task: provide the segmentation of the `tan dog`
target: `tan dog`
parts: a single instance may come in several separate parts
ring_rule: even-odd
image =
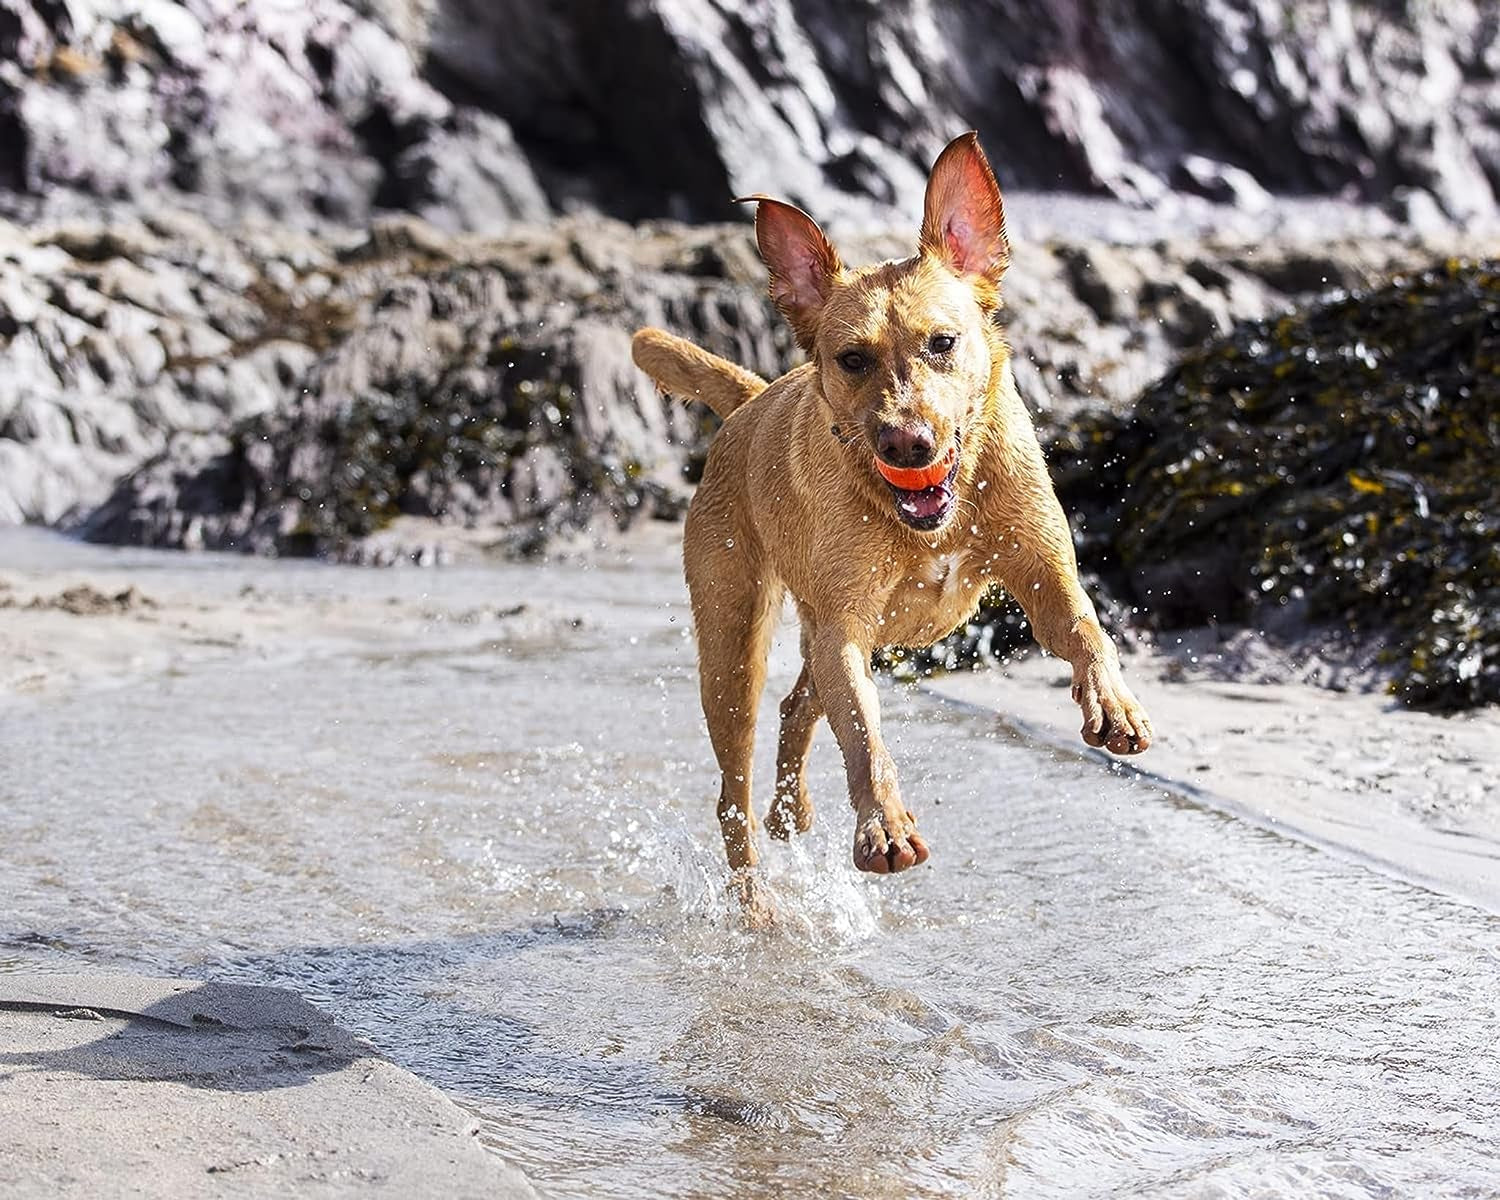
[[[1149,720],[1122,680],[1116,651],[1079,584],[1070,529],[1054,493],[1031,422],[1013,383],[1008,348],[993,319],[1008,255],[1001,195],[974,133],[947,146],[928,179],[919,253],[908,259],[850,272],[810,217],[788,204],[757,195],[756,237],[770,274],[770,294],[811,360],[771,383],[658,329],[635,334],[634,360],[669,393],[702,398],[724,417],[687,518],[683,553],[698,641],[702,703],[722,778],[718,815],[729,862],[754,913],[756,848],[750,781],[754,729],[772,631],[787,591],[800,612],[803,668],[782,706],[777,788],[767,821],[776,837],[810,828],[813,812],[803,777],[816,722],[826,714],[842,751],[855,818],[854,862],[861,871],[898,872],[926,860],[929,851],[899,793],[894,765],[881,737],[877,694],[870,668],[872,650],[883,645],[926,646],[971,615],[985,589],[998,581],[1021,603],[1042,646],[1072,664],[1072,694],[1083,710],[1083,741],[1122,754],[1145,751],[1153,736]]]

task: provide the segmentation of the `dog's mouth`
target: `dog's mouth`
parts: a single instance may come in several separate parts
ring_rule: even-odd
[[[913,470],[893,469],[877,458],[876,467],[894,496],[898,518],[918,531],[930,531],[940,528],[949,518],[955,506],[956,497],[955,486],[960,460],[957,436],[946,455],[928,468]]]

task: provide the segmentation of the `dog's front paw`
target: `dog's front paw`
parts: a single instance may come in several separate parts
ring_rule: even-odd
[[[1153,738],[1153,730],[1148,716],[1123,681],[1118,666],[1112,662],[1098,661],[1074,668],[1072,694],[1083,713],[1082,739],[1090,746],[1103,747],[1118,755],[1136,754],[1148,750]]]
[[[922,837],[916,832],[915,817],[897,802],[869,812],[858,814],[853,855],[855,867],[859,870],[883,874],[900,872],[927,860],[929,851]]]

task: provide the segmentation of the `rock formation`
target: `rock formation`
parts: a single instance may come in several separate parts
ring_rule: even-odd
[[[1183,353],[1208,388],[1218,350],[1193,350],[1250,320],[1482,246],[1500,218],[1500,10],[1482,0],[1403,2],[912,0],[836,5],[823,0],[575,0],[0,0],[0,521],[64,524],[109,541],[377,560],[442,555],[448,533],[516,552],[540,548],[553,533],[678,512],[711,428],[705,414],[659,397],[628,362],[627,333],[641,322],[663,323],[770,375],[788,366],[791,344],[766,300],[747,225],[732,226],[734,194],[763,190],[800,202],[831,227],[853,261],[908,253],[928,162],[955,130],[978,127],[1019,215],[1005,314],[1022,391],[1060,447],[1092,420],[1104,446],[1153,420],[1164,445],[1188,436],[1153,389],[1131,425],[1109,424]],[[1463,662],[1403,626],[1401,653],[1437,663],[1432,703],[1448,703]],[[1090,542],[1115,597],[1136,604],[1142,578],[1125,547]],[[995,616],[944,647],[937,658],[979,654],[1015,623]],[[1377,298],[1336,311],[1354,327],[1386,302]],[[1326,340],[1315,309],[1305,344],[1335,355]],[[1419,699],[1426,675],[1411,665],[1406,694]],[[1214,576],[1243,601],[1240,575]]]
[[[819,0],[583,0],[554,4],[507,0],[0,0],[0,185],[20,212],[29,200],[131,206],[175,193],[177,206],[294,223],[363,221],[374,209],[404,208],[444,228],[489,229],[508,220],[583,207],[629,219],[726,220],[734,194],[774,191],[822,213],[881,223],[911,211],[933,153],[958,129],[977,126],[1009,188],[1092,191],[1147,203],[1173,187],[1252,207],[1269,192],[1335,194],[1462,221],[1495,214],[1500,170],[1500,10],[1482,0],[1370,3],[1359,0],[1155,0],[1130,6],[1094,0],[889,0],[851,5]]]
[[[535,546],[545,533],[677,507],[710,427],[702,410],[662,399],[628,361],[628,331],[642,323],[663,323],[769,375],[791,362],[791,340],[764,295],[764,272],[744,227],[634,227],[596,218],[567,220],[500,238],[443,235],[416,219],[394,219],[337,240],[276,232],[224,235],[196,218],[161,213],[137,224],[0,232],[0,295],[11,317],[0,350],[0,519],[52,522],[88,517],[89,537],[140,544],[369,557],[361,542],[399,516],[428,516],[452,528],[493,529],[500,546]],[[1356,285],[1432,255],[1422,243],[1354,242],[1309,248],[1187,244],[1125,247],[1082,242],[1018,246],[1005,310],[1021,388],[1045,425],[1086,405],[1118,408],[1169,366],[1182,347],[1335,285]],[[852,260],[910,252],[910,235],[845,241]]]

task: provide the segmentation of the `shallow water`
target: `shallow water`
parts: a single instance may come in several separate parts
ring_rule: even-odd
[[[670,563],[400,573],[116,555],[64,548],[68,561],[109,564],[144,587],[190,584],[212,604],[232,604],[243,583],[310,614],[303,650],[179,664],[138,678],[0,700],[0,888],[6,896],[0,965],[101,965],[290,985],[481,1116],[484,1140],[553,1196],[950,1195],[1493,1195],[1500,1187],[1500,920],[1194,806],[1130,776],[1017,742],[992,720],[902,687],[885,688],[886,729],[934,859],[894,880],[859,876],[848,862],[851,828],[836,751],[825,728],[813,755],[818,828],[794,847],[767,849],[784,927],[759,938],[740,931],[723,894],[709,751],[700,723],[684,596]],[[328,606],[350,597],[391,605],[391,623],[327,637]],[[793,675],[790,635],[778,649],[763,722]],[[452,619],[477,603],[529,603],[518,618]],[[770,739],[763,735],[757,781],[770,781]]]

